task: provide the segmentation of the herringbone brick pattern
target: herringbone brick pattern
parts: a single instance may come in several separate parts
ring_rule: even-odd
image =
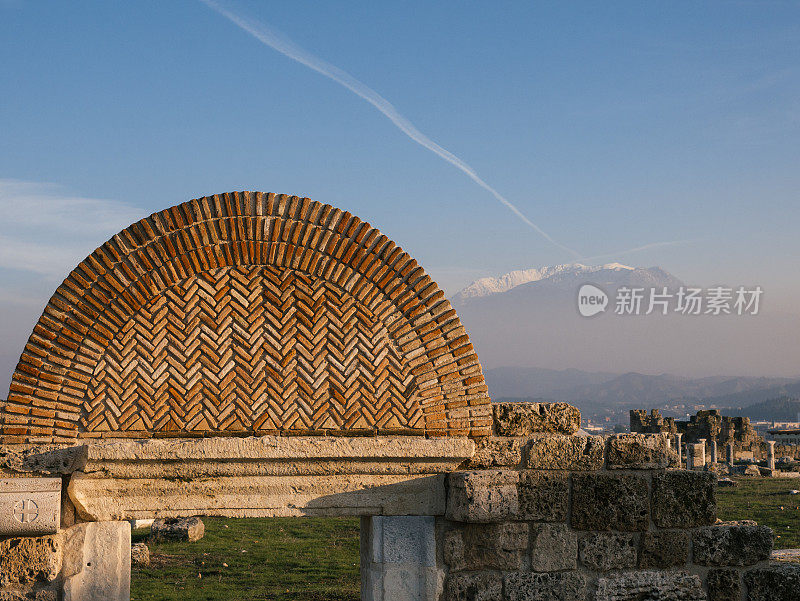
[[[490,402],[478,359],[466,332],[444,294],[408,254],[366,222],[336,208],[294,196],[243,192],[199,198],[156,213],[130,226],[97,249],[70,273],[50,300],[21,354],[6,402],[0,404],[0,443],[69,442],[77,437],[171,435],[204,432],[215,433],[279,431],[288,433],[367,429],[423,432],[427,435],[488,436],[491,426]]]
[[[267,266],[244,266],[211,270],[169,288],[133,315],[112,341],[97,364],[88,388],[87,405],[80,422],[85,431],[164,432],[205,432],[424,428],[423,417],[414,381],[383,324],[341,288],[298,271]]]

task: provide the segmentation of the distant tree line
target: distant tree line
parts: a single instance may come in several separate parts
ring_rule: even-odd
[[[722,409],[721,412],[726,415],[739,415],[747,417],[754,421],[798,421],[798,413],[800,413],[800,398],[785,396],[771,399],[741,408],[736,408]]]

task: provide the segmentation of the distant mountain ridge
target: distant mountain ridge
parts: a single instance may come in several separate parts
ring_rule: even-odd
[[[800,379],[791,378],[741,377],[720,376],[700,378],[688,378],[668,374],[652,375],[638,373],[614,374],[606,372],[589,372],[573,369],[563,370],[517,367],[500,367],[484,371],[490,394],[494,399],[509,398],[530,398],[571,401],[575,403],[598,405],[613,407],[632,405],[642,408],[656,408],[665,403],[673,401],[686,401],[723,406],[745,406],[782,396],[800,397]]]
[[[501,276],[481,278],[473,282],[457,293],[453,298],[458,301],[462,301],[468,298],[486,296],[501,293],[523,284],[547,279],[559,275],[583,275],[602,270],[633,270],[634,268],[617,263],[612,263],[601,266],[592,267],[579,263],[573,263],[554,266],[512,271]]]
[[[457,305],[464,305],[471,299],[487,297],[504,293],[520,288],[529,289],[546,287],[569,288],[587,282],[614,287],[624,285],[634,285],[646,287],[666,286],[671,287],[682,284],[679,280],[659,267],[643,268],[632,267],[618,263],[612,263],[596,266],[589,266],[579,263],[572,263],[510,272],[498,277],[487,277],[476,280],[453,296],[452,301]]]
[[[527,367],[541,366],[557,370],[566,365],[590,372],[623,373],[779,373],[795,378],[800,357],[800,313],[790,314],[774,311],[766,294],[758,315],[737,315],[735,310],[715,316],[706,313],[710,287],[694,281],[688,284],[701,290],[702,310],[696,315],[680,309],[682,280],[660,267],[633,267],[617,263],[594,266],[575,263],[510,272],[500,277],[477,280],[450,298],[485,368],[515,365]],[[590,317],[583,317],[578,306],[578,292],[585,283],[598,287],[609,298],[602,311]],[[709,388],[710,382],[704,382],[675,392],[680,396],[700,397],[735,394],[749,391],[751,387]],[[665,377],[661,381],[646,380],[653,398],[661,398],[676,391],[676,383]],[[627,382],[619,381],[620,392],[647,392],[644,383],[636,383],[637,375],[629,375]],[[628,308],[620,291],[622,287],[643,289],[634,309]],[[720,282],[713,279],[713,285],[735,287],[740,282]],[[666,287],[661,303],[649,294],[651,289],[660,296]],[[609,384],[607,398],[615,397]],[[773,398],[785,393],[776,390]]]
[[[741,409],[729,409],[727,413],[732,414],[737,411],[736,415],[743,415],[755,421],[800,421],[800,399],[788,397],[780,397],[771,399],[745,407]]]

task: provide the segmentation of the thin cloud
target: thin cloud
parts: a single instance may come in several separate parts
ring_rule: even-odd
[[[57,185],[6,179],[0,179],[0,214],[4,217],[0,222],[0,268],[35,274],[48,280],[60,280],[79,262],[110,237],[143,216],[142,209],[114,200],[87,198],[67,194]],[[13,278],[5,277],[7,282]]]
[[[199,0],[210,8],[223,16],[264,44],[293,60],[336,82],[369,103],[390,120],[394,125],[415,142],[426,148],[461,171],[505,206],[524,223],[558,248],[580,259],[580,253],[556,241],[540,227],[526,216],[512,203],[482,179],[472,167],[422,133],[387,100],[375,91],[346,72],[301,48],[285,36],[254,20],[245,18],[229,10],[213,0]]]
[[[651,243],[613,253],[609,253],[587,257],[583,260],[589,261],[599,259],[620,257],[629,254],[655,248],[679,245],[689,243],[692,241],[687,239],[688,240],[682,240],[666,241]]]

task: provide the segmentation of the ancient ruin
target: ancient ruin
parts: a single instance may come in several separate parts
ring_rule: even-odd
[[[724,416],[717,410],[700,410],[687,421],[683,421],[670,417],[663,417],[658,409],[653,409],[649,412],[642,410],[630,410],[630,426],[631,432],[645,433],[665,433],[673,435],[681,433],[685,443],[695,443],[703,439],[709,442],[715,441],[721,449],[729,444],[733,444],[737,450],[750,450],[755,446],[760,446],[764,441],[752,427],[749,418]]]
[[[668,436],[658,433],[592,437],[580,432],[580,411],[564,403],[491,404],[478,360],[463,326],[439,288],[407,254],[372,227],[346,212],[305,199],[256,193],[233,193],[191,201],[144,219],[111,239],[76,268],[54,294],[22,354],[7,401],[0,408],[0,535],[0,595],[10,599],[128,601],[130,594],[130,520],[192,516],[361,516],[362,600],[579,601],[797,601],[800,567],[771,564],[772,531],[750,523],[717,523],[713,475],[680,469]]]

